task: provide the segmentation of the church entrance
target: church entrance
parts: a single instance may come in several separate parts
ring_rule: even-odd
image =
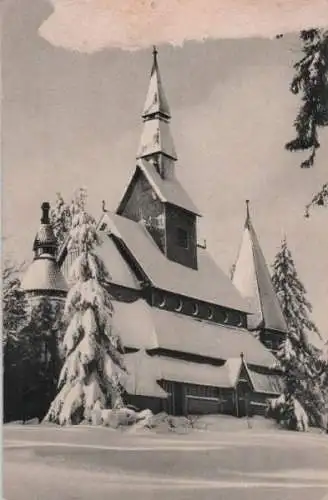
[[[185,393],[184,389],[183,384],[179,383],[174,383],[174,388],[173,409],[173,414],[177,416],[180,416],[184,414],[185,406]]]
[[[252,390],[248,381],[240,380],[237,385],[236,390],[236,416],[241,418],[242,417],[250,417],[250,406],[251,394]]]

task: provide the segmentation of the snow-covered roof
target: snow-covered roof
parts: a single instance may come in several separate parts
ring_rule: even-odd
[[[127,371],[127,375],[123,379],[123,384],[126,391],[131,394],[153,397],[165,398],[169,395],[159,385],[156,381],[161,380],[161,377],[159,367],[151,356],[148,356],[144,350],[139,351],[134,353],[124,354],[124,361]]]
[[[157,347],[157,338],[155,329],[150,312],[150,307],[145,300],[141,299],[128,303],[113,300],[112,303],[114,308],[113,321],[114,330],[119,334],[125,347],[129,347],[139,349],[153,349]]]
[[[168,203],[200,216],[200,212],[188,194],[174,175],[164,180],[158,173],[153,164],[144,159],[139,159],[135,170],[131,180],[117,210],[117,214],[121,214],[129,197],[130,190],[133,189],[134,183],[138,175],[143,174],[159,198],[164,203]]]
[[[142,298],[132,303],[113,301],[114,308],[113,323],[115,330],[120,336],[124,345],[131,348],[151,350],[159,348],[221,360],[226,360],[239,357],[242,351],[248,364],[270,368],[275,364],[276,360],[269,350],[247,330],[235,328],[200,320],[181,314],[163,310],[149,306]],[[229,367],[230,372],[233,373]]]
[[[49,291],[57,291],[66,292],[68,288],[67,284],[61,271],[58,266],[54,257],[47,254],[43,254],[32,262],[28,268],[22,280],[22,290],[27,292],[30,291],[40,291],[44,290]]]
[[[205,249],[198,248],[198,269],[192,269],[170,260],[165,257],[147,231],[141,224],[116,214],[112,214],[108,212],[103,219],[114,236],[122,240],[138,264],[155,287],[210,303],[240,311],[249,312],[249,307],[229,279],[216,264]]]
[[[248,325],[250,329],[264,328],[275,331],[283,332],[287,332],[287,326],[281,310],[279,302],[272,283],[269,271],[254,228],[247,208],[247,216],[241,245],[238,258],[234,270],[232,282],[242,295],[247,301],[253,314],[248,317]]]
[[[271,374],[270,375],[259,373],[247,367],[250,378],[254,391],[259,393],[268,394],[274,394],[278,395],[282,393],[284,388],[282,379],[279,375]]]
[[[96,253],[103,261],[107,270],[109,273],[114,284],[137,290],[141,288],[140,284],[129,265],[127,263],[121,254],[111,236],[100,230],[98,234],[102,244],[96,248]]]
[[[125,388],[129,394],[160,397],[167,397],[167,393],[162,389],[158,383],[162,380],[223,388],[234,388],[238,382],[240,375],[242,363],[241,358],[238,359],[238,371],[233,376],[229,370],[230,359],[220,366],[204,363],[200,363],[182,360],[165,356],[156,355],[152,356],[147,354],[145,350],[142,349],[138,352],[125,355],[125,361],[128,372],[126,379]],[[245,365],[248,374],[254,391],[271,395],[280,394],[282,389],[282,385],[280,377],[270,373],[265,375],[259,374],[248,368],[246,364]]]
[[[212,358],[226,360],[238,357],[242,351],[248,363],[260,366],[272,367],[275,361],[274,356],[249,331],[239,328],[234,328],[209,322],[199,320],[180,314],[152,308],[151,312],[157,336],[158,345],[163,348],[175,351],[184,352]]]

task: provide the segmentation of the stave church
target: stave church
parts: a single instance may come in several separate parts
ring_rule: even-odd
[[[113,279],[108,286],[113,299],[114,313],[113,320],[115,329],[122,339],[128,373],[125,390],[127,402],[141,409],[150,408],[155,412],[164,411],[176,415],[225,413],[240,417],[264,413],[266,399],[280,395],[283,388],[281,374],[277,368],[275,354],[287,332],[287,327],[271,282],[270,274],[252,221],[248,201],[246,207],[246,219],[239,253],[231,279],[222,272],[197,237],[197,220],[201,215],[196,205],[177,179],[178,157],[170,130],[171,113],[163,87],[156,48],[154,52],[148,91],[142,116],[143,130],[133,173],[115,213],[103,210],[97,227],[103,244],[97,249]],[[49,204],[43,203],[41,224],[34,241],[34,258],[22,281],[22,286],[30,301],[46,295],[55,300],[64,301],[67,291],[67,272],[75,256],[64,246],[58,247],[49,219]]]

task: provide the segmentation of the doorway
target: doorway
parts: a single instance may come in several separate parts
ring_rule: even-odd
[[[236,388],[236,416],[240,418],[245,417],[250,417],[250,405],[251,387],[247,381],[240,381]]]

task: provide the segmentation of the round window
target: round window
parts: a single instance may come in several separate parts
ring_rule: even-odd
[[[158,306],[160,307],[164,307],[166,304],[166,299],[164,295],[159,295],[158,298]]]
[[[180,299],[179,298],[175,307],[175,309],[178,313],[179,312],[182,310],[183,304],[182,300]]]
[[[213,320],[214,312],[212,307],[209,307],[207,311],[207,318],[211,320],[212,318]]]
[[[197,303],[196,302],[193,306],[193,313],[191,313],[195,316],[198,315],[199,311],[199,308]]]

